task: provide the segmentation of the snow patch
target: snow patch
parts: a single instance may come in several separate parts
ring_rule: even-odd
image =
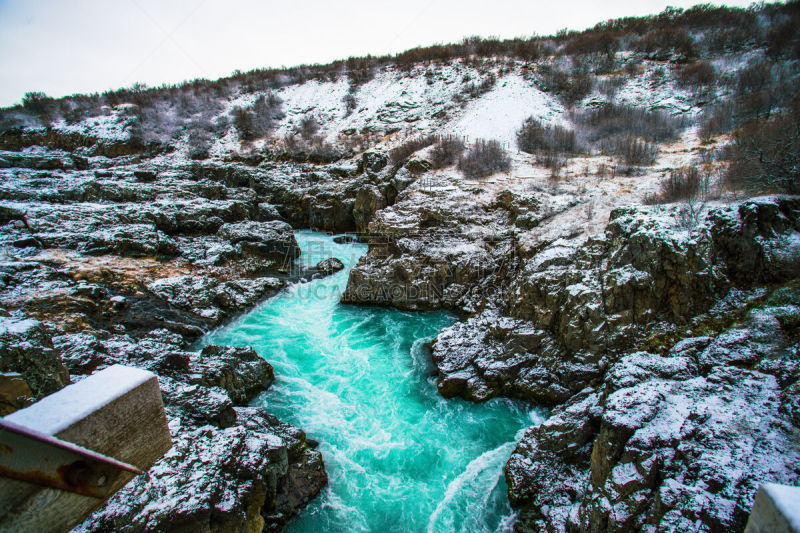
[[[516,145],[516,133],[526,118],[532,116],[546,123],[561,123],[566,110],[554,97],[544,92],[517,74],[511,74],[499,80],[493,89],[479,98],[468,103],[463,113],[459,118],[442,128],[441,133],[457,135],[464,137],[471,141],[478,138],[496,140],[502,143],[508,149],[514,149]]]

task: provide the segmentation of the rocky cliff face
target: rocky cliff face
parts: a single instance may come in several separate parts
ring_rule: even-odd
[[[759,284],[793,279],[800,270],[800,255],[797,248],[799,204],[796,199],[773,198],[710,210],[694,229],[680,228],[674,212],[648,208],[623,208],[613,211],[604,236],[570,241],[558,240],[522,260],[504,293],[508,299],[486,297],[500,305],[488,307],[475,316],[440,335],[434,350],[434,359],[440,370],[440,388],[446,394],[461,394],[474,399],[484,399],[497,394],[511,395],[546,403],[561,403],[601,375],[615,356],[633,348],[657,331],[666,330],[677,336],[691,328],[687,323],[702,313],[734,285],[744,289]]]
[[[766,480],[795,485],[799,480],[797,436],[797,325],[800,296],[795,284],[756,296],[758,303],[736,324],[715,334],[683,338],[664,353],[636,352],[621,356],[610,366],[599,386],[585,388],[556,410],[546,423],[527,432],[513,453],[506,467],[511,502],[522,508],[520,531],[561,530],[619,531],[632,529],[721,531],[743,529],[757,489]]]
[[[371,249],[351,275],[347,300],[416,309],[447,308],[463,313],[465,319],[440,332],[432,348],[440,393],[480,401],[496,396],[514,397],[555,406],[549,421],[526,432],[506,465],[510,502],[521,510],[517,531],[743,530],[758,485],[769,480],[796,485],[800,481],[797,413],[799,293],[796,286],[800,267],[800,202],[794,197],[768,197],[703,209],[687,224],[683,207],[623,207],[612,210],[604,233],[538,240],[529,235],[545,233],[554,200],[545,193],[533,200],[518,194],[477,192],[468,204],[464,189],[446,190],[447,184],[437,191],[412,188],[371,220]],[[522,211],[526,221],[521,229],[516,223]]]
[[[23,153],[4,152],[0,202],[0,372],[18,372],[37,399],[116,362],[150,370],[158,375],[175,447],[147,473],[133,481],[78,528],[83,531],[143,531],[179,529],[211,531],[277,531],[328,482],[321,455],[300,431],[257,409],[245,407],[253,397],[273,384],[273,368],[252,350],[208,345],[199,352],[191,346],[203,333],[281,289],[296,273],[289,270],[299,251],[289,223],[285,222],[267,191],[283,178],[233,164],[216,174],[194,165],[159,165],[150,159],[82,157],[81,165],[63,164],[79,156],[67,152],[30,149]],[[321,223],[330,226],[353,224],[330,219]],[[279,206],[284,212],[295,208],[292,204]]]

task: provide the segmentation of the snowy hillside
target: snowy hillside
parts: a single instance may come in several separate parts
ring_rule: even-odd
[[[297,132],[304,118],[313,117],[320,125],[319,133],[329,142],[336,143],[355,133],[371,132],[381,136],[392,135],[397,139],[428,133],[460,136],[469,139],[497,140],[510,150],[516,146],[516,133],[526,118],[532,116],[546,123],[570,125],[568,109],[554,93],[542,91],[540,78],[523,63],[509,63],[477,69],[455,60],[451,65],[419,68],[407,73],[392,67],[382,68],[374,78],[352,92],[355,102],[354,109],[349,113],[345,101],[352,88],[345,75],[332,82],[313,80],[282,87],[276,91],[262,91],[232,96],[215,119],[227,118],[235,108],[246,108],[260,97],[274,93],[281,101],[282,118],[275,123],[270,139]],[[590,108],[608,100],[648,109],[665,109],[672,113],[691,115],[700,111],[690,91],[677,87],[669,72],[656,62],[645,62],[640,74],[625,81],[611,99],[595,90],[577,106]],[[70,125],[61,120],[53,125],[58,131],[82,133],[102,139],[120,140],[130,133],[131,120],[125,113],[130,106],[121,105],[102,114]],[[211,152],[221,157],[240,149],[236,128],[229,127]],[[490,76],[497,80],[485,93],[475,96],[465,94],[472,83]]]

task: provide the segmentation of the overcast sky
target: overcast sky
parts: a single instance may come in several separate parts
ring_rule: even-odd
[[[117,88],[139,82],[156,85],[201,77],[215,79],[239,69],[288,66],[304,63],[320,63],[355,55],[395,53],[415,46],[457,41],[468,35],[511,37],[550,34],[561,28],[583,29],[608,18],[656,13],[668,5],[688,7],[697,2],[676,0],[619,0],[611,2],[592,0],[405,0],[364,2],[353,0],[262,0],[0,0],[0,106],[18,103],[25,92],[35,90],[55,96]],[[725,4],[745,6],[750,2],[734,0]]]

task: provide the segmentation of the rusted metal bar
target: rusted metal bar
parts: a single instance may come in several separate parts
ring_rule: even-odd
[[[59,487],[0,476],[0,533],[29,531],[68,532],[110,495],[127,483],[140,470],[146,470],[172,446],[157,376],[141,369],[115,365],[90,376],[7,416],[2,420],[79,447],[80,452],[70,447],[45,445],[42,439],[27,440],[25,446],[40,446],[48,449],[39,456],[68,450],[77,453],[49,462],[46,468],[31,462],[30,470],[43,470],[49,482],[58,479]],[[20,431],[4,433],[20,436]],[[104,457],[87,454],[90,450]],[[12,449],[18,449],[24,444],[18,443]],[[67,467],[59,473],[58,467]],[[11,465],[18,470],[20,465]]]
[[[53,488],[99,498],[106,498],[112,494],[112,488],[125,471],[138,475],[143,473],[136,467],[87,449],[42,433],[12,422],[0,419],[0,476],[11,478]]]

